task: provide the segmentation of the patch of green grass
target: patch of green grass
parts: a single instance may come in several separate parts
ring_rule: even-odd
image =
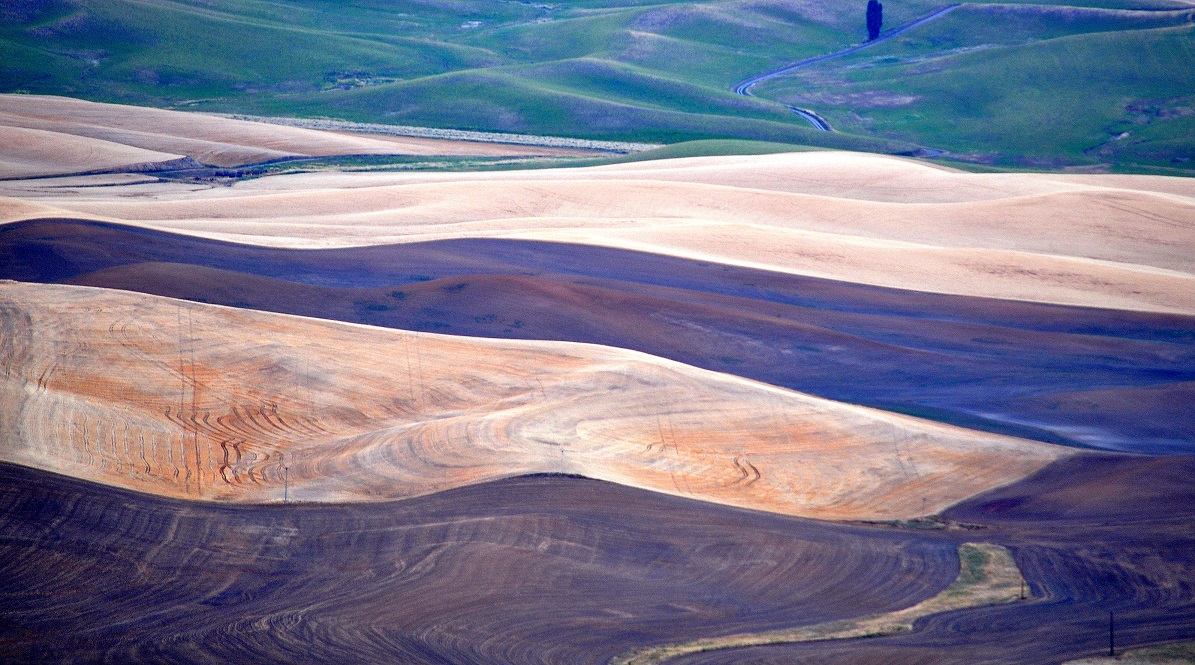
[[[968,587],[966,586],[981,583],[987,579],[985,568],[989,559],[989,554],[985,550],[972,547],[966,548],[962,546],[959,550],[960,564],[960,572],[956,584],[951,586],[957,591]]]
[[[623,163],[663,159],[712,156],[749,155],[776,154],[781,153],[815,151],[819,148],[804,145],[744,140],[722,139],[683,142],[607,160],[608,163]]]
[[[628,38],[626,26],[634,19],[634,12],[622,11],[613,13],[554,18],[544,23],[529,23],[478,31],[463,37],[464,41],[488,49],[505,57],[508,63],[538,63],[577,58],[609,52],[625,45]]]
[[[728,90],[737,82],[755,73],[776,67],[777,60],[788,60],[795,54],[784,54],[773,56],[764,53],[744,52],[732,46],[695,42],[657,33],[640,31],[632,34],[630,45],[615,56],[619,61],[681,81]]]
[[[0,53],[7,55],[0,90],[66,94],[99,100],[219,111],[316,116],[458,128],[673,142],[719,137],[804,143],[811,136],[802,120],[775,103],[733,96],[727,89],[741,76],[833,47],[846,37],[835,26],[718,2],[645,3],[616,0],[589,0],[542,5],[494,0],[349,0],[92,0],[85,4],[52,1],[38,11],[29,11],[0,26]],[[845,145],[859,140],[818,137],[817,142]],[[882,150],[886,142],[863,142]]]
[[[538,87],[645,108],[668,109],[686,113],[718,115],[785,121],[790,120],[791,113],[785,106],[764,100],[736,95],[725,89],[705,87],[678,81],[645,70],[611,61],[586,58],[582,59],[555,62],[520,69],[515,74]]]

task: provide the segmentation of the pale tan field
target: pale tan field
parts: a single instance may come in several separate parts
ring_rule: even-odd
[[[121,169],[139,165],[164,162],[180,158],[181,156],[84,137],[68,136],[55,132],[0,125],[0,178],[56,175],[63,173]]]
[[[9,283],[0,285],[3,331],[0,353],[0,459],[160,495],[240,502],[278,502],[286,490],[293,501],[367,501],[420,495],[470,483],[530,472],[574,473],[668,493],[788,514],[831,519],[903,518],[932,513],[981,491],[1017,480],[1070,452],[1056,446],[991,435],[834,402],[625,350],[573,343],[504,341],[414,333],[212,306],[112,290],[68,286]]]
[[[304,175],[308,188],[318,183],[325,187],[375,186],[463,180],[520,181],[529,179],[574,180],[604,179],[685,182],[896,203],[955,203],[1098,189],[1114,189],[1175,195],[1189,199],[1195,198],[1195,179],[1141,175],[1039,173],[974,174],[902,157],[825,150],[821,151],[764,155],[700,157],[640,161],[589,168],[537,172],[515,171],[471,173],[393,173],[349,174],[325,173]],[[292,185],[260,180],[251,186],[266,189],[290,189]]]
[[[35,130],[56,135],[37,168],[20,172],[3,166],[14,158],[7,133],[0,133],[0,177],[75,173],[160,160],[144,159],[107,164],[100,157],[116,161],[137,150],[168,154],[173,158],[185,155],[207,165],[229,167],[289,157],[344,155],[391,155],[525,156],[579,154],[575,150],[490,143],[366,135],[305,129],[231,119],[203,114],[91,102],[64,97],[0,94],[0,131]],[[77,156],[90,151],[97,154],[91,161],[98,165],[79,167]]]
[[[467,237],[504,237],[606,245],[884,286],[944,293],[1157,312],[1195,313],[1195,186],[1182,179],[1135,176],[958,173],[904,159],[844,153],[820,152],[746,157],[695,158],[588,168],[485,173],[386,174],[325,173],[264,178],[214,189],[152,184],[73,189],[0,189],[22,201],[0,201],[0,220],[55,214],[105,219],[241,242],[290,247],[350,246]],[[27,205],[46,206],[34,215]]]

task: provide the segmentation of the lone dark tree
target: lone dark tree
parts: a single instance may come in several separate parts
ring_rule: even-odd
[[[867,5],[866,16],[866,23],[869,36],[869,40],[875,40],[880,34],[882,23],[882,4],[876,0],[869,0]]]

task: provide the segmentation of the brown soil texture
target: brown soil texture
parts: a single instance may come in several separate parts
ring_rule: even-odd
[[[1195,458],[1083,455],[1056,463],[1034,477],[960,505],[943,516],[952,529],[833,524],[734,509],[580,478],[549,476],[514,478],[400,502],[358,505],[221,506],[151,497],[11,465],[0,465],[0,656],[11,662],[171,661],[482,663],[603,663],[628,648],[738,632],[767,630],[907,607],[942,590],[959,571],[955,550],[959,542],[991,542],[1009,547],[1029,582],[1032,601],[937,614],[918,621],[912,633],[884,637],[716,651],[672,661],[679,663],[1051,663],[1106,650],[1107,611],[1115,611],[1120,648],[1195,637],[1195,492],[1191,484]]]
[[[73,220],[41,220],[0,226],[0,277],[118,288],[212,303],[412,330],[487,337],[589,342],[632,349],[837,400],[894,410],[969,427],[1057,443],[1157,453],[1190,451],[1195,432],[1195,317],[1068,307],[887,289],[607,248],[516,240],[460,240],[332,250],[289,250],[246,246],[137,228]]]

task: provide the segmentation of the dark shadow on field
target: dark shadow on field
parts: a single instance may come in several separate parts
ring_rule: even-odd
[[[413,330],[485,337],[578,341],[628,348],[837,400],[867,405],[974,428],[1071,445],[1153,453],[1181,453],[1195,450],[1195,317],[1070,307],[896,290],[594,246],[496,239],[474,239],[326,250],[270,249],[108,224],[73,220],[36,220],[0,226],[0,278],[105,286],[219,304]]]
[[[0,463],[0,657],[8,662],[216,662],[601,663],[637,644],[892,610],[933,595],[950,583],[959,569],[954,545],[909,534],[795,519],[702,503],[587,479],[545,476],[508,479],[399,502],[351,505],[231,506],[166,500]]]
[[[749,648],[699,654],[669,661],[678,665],[706,664],[853,663],[1056,663],[1082,656],[1108,653],[1108,613],[1114,611],[1117,649],[1195,637],[1195,482],[1195,456],[1175,456],[1162,458],[1082,455],[1053,465],[1022,482],[979,496],[943,513],[946,520],[985,526],[966,537],[1002,543],[1011,549],[1031,588],[1034,601],[945,613],[919,620],[912,633],[876,638]]]
[[[906,607],[943,589],[957,574],[956,544],[975,540],[1010,547],[1030,584],[1032,601],[938,614],[919,621],[913,633],[884,637],[716,651],[673,661],[680,663],[988,663],[1052,663],[1105,649],[1107,611],[1115,611],[1122,648],[1195,636],[1195,458],[1084,454],[948,510],[939,526],[816,522],[718,506],[582,478],[545,475],[507,479],[406,501],[351,505],[232,506],[162,499],[0,463],[0,657],[10,662],[207,662],[602,663],[632,647],[804,624]]]

